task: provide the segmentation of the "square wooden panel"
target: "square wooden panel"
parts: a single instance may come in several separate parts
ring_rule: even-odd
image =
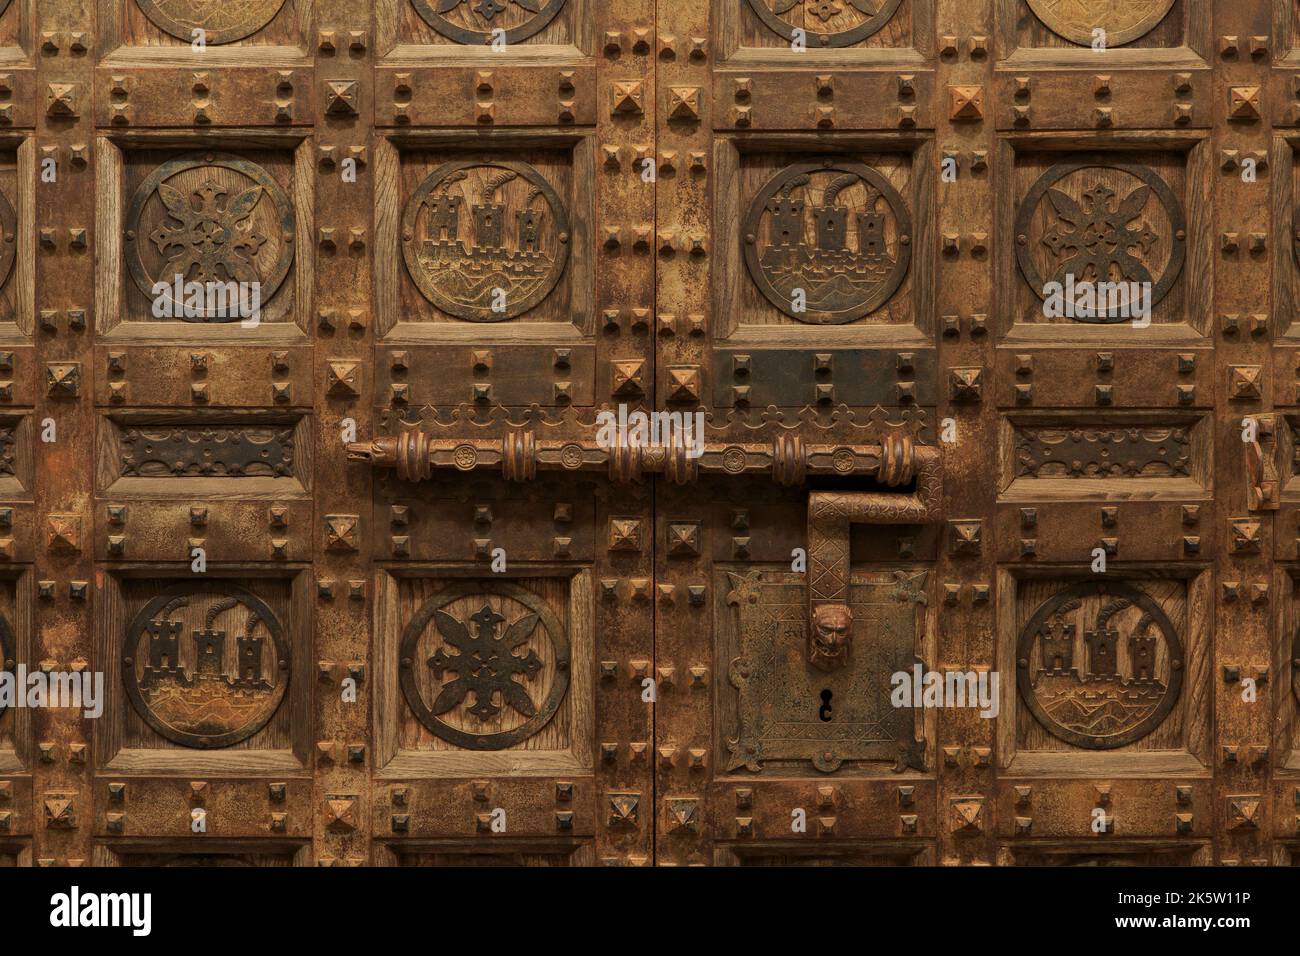
[[[924,345],[932,322],[932,178],[913,174],[932,160],[932,144],[917,142],[908,150],[886,149],[881,142],[836,140],[833,149],[815,150],[798,136],[759,139],[719,139],[715,153],[719,182],[726,185],[715,191],[714,221],[721,226],[715,238],[722,269],[713,286],[716,342],[808,348],[835,345]]]
[[[313,277],[313,209],[309,185],[313,176],[308,144],[297,134],[230,133],[216,150],[190,134],[143,134],[118,138],[100,137],[97,152],[97,188],[102,199],[97,208],[96,305],[98,329],[105,339],[147,339],[164,335],[168,341],[279,344],[301,342],[308,327]],[[199,229],[219,228],[229,235],[211,268],[219,282],[248,282],[244,304],[249,305],[255,281],[260,317],[255,323],[235,315],[221,320],[202,314],[189,319],[157,314],[156,284],[174,285],[176,270],[184,266],[186,281],[199,281],[187,251]],[[333,247],[320,250],[326,268],[345,268],[344,262],[363,253],[351,248],[346,237],[339,237]],[[226,315],[235,310],[230,296]]]
[[[246,0],[236,3],[196,3],[191,0],[97,0],[98,33],[101,56],[112,54],[123,61],[157,62],[181,49],[190,48],[201,28],[205,43],[204,58],[214,66],[248,63],[249,48],[280,47],[286,55],[300,55],[306,51],[306,39],[310,34],[314,4],[308,0]]]
[[[377,615],[375,725],[377,776],[387,779],[416,776],[530,775],[591,772],[594,720],[592,689],[593,653],[591,573],[587,570],[559,569],[488,580],[466,575],[463,567],[380,573]],[[500,662],[492,681],[458,663],[490,654]]]
[[[0,868],[13,867],[28,867],[32,865],[32,855],[30,845],[24,842],[0,843]]]
[[[1048,569],[998,572],[998,648],[1001,706],[998,725],[999,764],[1015,775],[1103,775],[1124,771],[1151,773],[1206,770],[1210,762],[1209,572],[1192,569],[1111,569],[1103,575]]]
[[[933,0],[870,0],[864,5],[805,0],[739,0],[735,3],[716,4],[714,9],[715,35],[723,61],[784,63],[788,65],[818,63],[866,65],[872,60],[896,62],[901,52],[922,63],[922,51],[928,51],[933,33]],[[802,30],[805,49],[798,53],[793,47],[797,37],[795,30]]]
[[[308,417],[257,413],[234,413],[197,410],[193,413],[124,411],[103,416],[97,438],[97,488],[103,495],[195,499],[199,498],[249,496],[303,497],[309,490],[313,447],[308,435]]]
[[[439,0],[378,0],[374,3],[381,56],[411,60],[436,56],[444,63],[450,58],[469,60],[490,56],[494,62],[510,62],[514,47],[527,57],[541,53],[559,56],[593,56],[596,52],[597,17],[593,15],[595,0],[539,0],[535,3],[520,4],[512,0],[501,0],[481,5],[475,0],[461,0],[444,11],[448,4]],[[489,48],[496,37],[505,47]]]
[[[399,200],[382,202],[376,212],[376,242],[383,253],[375,263],[378,330],[391,339],[480,343],[578,342],[590,339],[594,330],[594,191],[586,187],[594,178],[592,140],[572,133],[490,136],[491,145],[465,149],[461,136],[395,137],[378,148],[376,157],[377,197],[398,196]]]
[[[530,840],[513,840],[497,837],[486,844],[481,840],[457,841],[416,841],[375,845],[376,865],[410,867],[587,867],[597,865],[595,846],[592,842]]]
[[[1278,755],[1277,767],[1291,777],[1287,782],[1293,784],[1300,783],[1295,771],[1300,771],[1300,667],[1296,663],[1300,647],[1300,568],[1292,565],[1277,568],[1275,579],[1280,600],[1276,602],[1274,667],[1279,679],[1273,689],[1274,696],[1273,743]],[[1243,661],[1239,666],[1238,677],[1258,680],[1262,668],[1267,666],[1266,662]]]
[[[1273,309],[1279,344],[1294,345],[1300,342],[1300,313],[1296,306],[1296,294],[1300,287],[1300,233],[1295,232],[1300,226],[1296,205],[1300,198],[1300,136],[1278,136],[1274,137],[1271,157],[1276,174],[1272,176],[1272,188],[1274,261],[1273,280]],[[1293,404],[1300,393],[1293,390],[1292,382],[1281,380],[1278,402]]]
[[[0,573],[0,669],[13,675],[15,693],[25,697],[26,687],[18,682],[19,666],[33,672],[39,668],[33,657],[33,577],[30,571],[8,570]],[[19,773],[31,764],[32,709],[23,707],[0,708],[0,773]],[[0,810],[13,808],[0,805]]]
[[[30,39],[30,30],[24,28],[26,22],[30,22],[34,0],[0,0],[0,49],[7,55],[20,59],[24,57],[23,51]]]
[[[899,762],[900,748],[909,747],[914,772],[933,769],[934,710],[895,708],[890,701],[892,674],[910,671],[917,660],[932,662],[936,615],[932,571],[913,565],[877,570],[854,569],[849,601],[855,623],[848,665],[826,673],[807,664],[808,601],[806,576],[773,569],[720,571],[716,577],[718,631],[714,653],[717,773],[732,782],[793,777],[891,776],[906,769]]]
[[[1206,199],[1208,143],[1202,140],[1177,142],[1171,138],[1166,149],[1124,149],[1085,151],[1101,142],[1086,136],[1076,150],[1038,149],[1033,138],[1002,141],[997,174],[1004,184],[998,204],[999,234],[1010,238],[998,246],[999,327],[1006,343],[1087,346],[1104,342],[1113,344],[1170,345],[1203,343],[1212,328],[1211,261],[1216,249]],[[1129,298],[1129,289],[1112,303],[1119,306],[1111,317],[1049,314],[1054,284],[1068,290],[1071,275],[1076,291],[1080,282],[1150,283],[1150,324],[1140,328],[1139,303]],[[1086,232],[1092,225],[1126,231],[1128,240],[1112,253],[1086,245]]]
[[[1066,412],[1008,413],[999,425],[1000,500],[1102,500],[1204,497],[1212,482],[1211,420],[1204,414],[1124,411],[1089,415]]]
[[[170,573],[164,568],[138,568],[105,574],[96,635],[96,661],[105,674],[107,704],[95,738],[98,769],[106,773],[200,774],[238,771],[242,776],[303,771],[310,746],[310,609],[306,574],[224,576],[211,570],[205,576]]]
[[[35,144],[23,136],[0,135],[0,340],[7,338],[19,344],[31,334],[33,326],[34,228],[35,182],[40,174],[34,165]]]
[[[260,840],[241,840],[203,839],[200,844],[166,839],[129,839],[95,844],[91,863],[97,867],[290,867],[311,865],[311,849],[309,843]]]
[[[33,475],[32,450],[34,422],[29,414],[0,414],[0,501],[29,498],[32,487]],[[0,530],[0,537],[5,537],[4,533]]]

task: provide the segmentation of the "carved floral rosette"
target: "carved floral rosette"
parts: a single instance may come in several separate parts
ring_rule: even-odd
[[[799,39],[798,31],[802,31],[802,39],[808,49],[847,47],[859,43],[881,30],[898,11],[903,0],[746,0],[754,15],[769,29],[793,44]]]
[[[1038,298],[1049,299],[1048,283],[1054,283],[1067,290],[1082,283],[1149,283],[1149,304],[1153,308],[1169,294],[1181,274],[1186,257],[1187,227],[1182,203],[1159,174],[1147,166],[1098,160],[1057,164],[1042,174],[1021,202],[1015,225],[1016,261],[1025,280]],[[1074,316],[1076,321],[1101,324],[1131,321],[1131,309],[1118,309],[1111,313]]]
[[[283,188],[261,165],[234,154],[207,152],[181,155],[158,166],[137,188],[125,215],[124,254],[130,276],[143,295],[152,302],[158,282],[169,286],[163,294],[169,316],[194,322],[229,322],[244,319],[234,307],[240,300],[227,301],[226,310],[201,308],[195,316],[184,315],[184,300],[176,302],[172,291],[178,274],[187,283],[242,283],[251,297],[252,282],[257,284],[257,300],[264,309],[287,277],[293,258],[296,214]]]
[[[554,718],[569,688],[571,663],[570,638],[549,604],[527,589],[509,582],[469,581],[449,586],[422,603],[404,631],[399,653],[401,690],[410,710],[427,731],[456,746],[475,751],[504,750],[536,734]]]
[[[536,35],[546,28],[564,8],[567,0],[411,0],[415,10],[439,34],[460,44],[475,45],[490,44],[495,41],[510,44],[518,43]]]

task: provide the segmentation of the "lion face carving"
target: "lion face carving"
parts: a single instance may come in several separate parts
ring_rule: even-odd
[[[809,645],[809,663],[821,670],[830,672],[844,666],[847,662],[851,646],[852,614],[849,608],[842,604],[821,604],[813,608]]]

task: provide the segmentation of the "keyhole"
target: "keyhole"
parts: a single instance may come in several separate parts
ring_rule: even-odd
[[[829,689],[823,689],[820,693],[820,697],[822,704],[819,710],[819,717],[821,721],[828,722],[832,719],[831,714],[832,708],[830,702],[834,692]]]

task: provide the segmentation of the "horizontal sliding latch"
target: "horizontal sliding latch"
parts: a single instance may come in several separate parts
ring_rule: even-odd
[[[383,437],[347,445],[349,460],[367,462],[377,468],[392,468],[403,481],[429,480],[437,469],[468,471],[499,468],[506,480],[525,481],[534,479],[539,471],[606,471],[615,483],[637,482],[646,474],[660,474],[677,484],[689,484],[703,474],[750,476],[769,474],[781,485],[802,485],[810,475],[875,478],[891,485],[910,483],[914,470],[919,476],[931,456],[938,456],[933,448],[916,447],[914,465],[911,437],[893,436],[896,442],[905,442],[907,451],[887,451],[891,445],[869,444],[806,443],[798,434],[777,434],[771,442],[621,443],[608,448],[594,438],[537,440],[532,430],[516,429],[496,438],[430,438],[424,431],[411,429],[393,437]]]
[[[647,474],[661,474],[676,484],[688,484],[703,475],[770,476],[781,485],[798,486],[814,475],[868,479],[878,486],[871,490],[811,490],[808,499],[808,664],[828,672],[842,666],[850,650],[853,622],[848,600],[850,580],[850,530],[852,524],[926,524],[940,520],[942,504],[942,463],[938,448],[916,444],[916,424],[874,426],[859,433],[874,440],[863,443],[807,442],[791,429],[775,426],[770,441],[715,441],[607,445],[597,440],[594,428],[557,439],[538,439],[531,428],[512,427],[496,437],[432,437],[420,429],[406,429],[396,436],[348,444],[349,459],[392,470],[404,481],[428,480],[438,469],[468,471],[499,468],[506,480],[533,480],[539,471],[606,472],[616,484],[637,481]]]

